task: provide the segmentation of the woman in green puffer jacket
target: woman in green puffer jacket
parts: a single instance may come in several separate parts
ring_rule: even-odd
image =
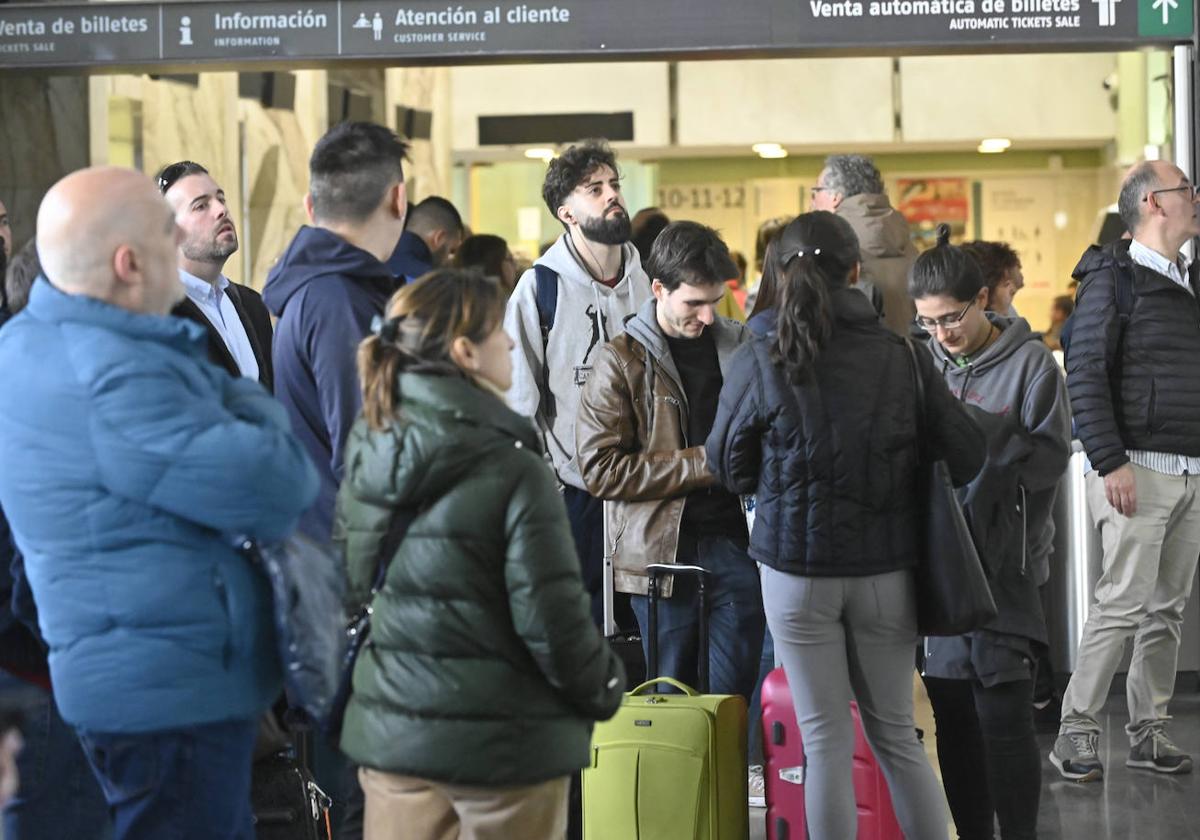
[[[561,838],[565,830],[568,775],[589,763],[591,724],[613,715],[621,700],[625,677],[618,659],[593,625],[564,506],[532,423],[508,409],[502,394],[510,387],[512,341],[502,329],[505,299],[495,282],[470,272],[434,271],[394,294],[384,319],[361,345],[358,362],[364,393],[363,412],[348,441],[334,533],[346,556],[349,607],[369,600],[381,544],[397,509],[418,509],[374,599],[371,635],[357,662],[340,744],[357,765],[366,800],[365,840],[463,838]]]

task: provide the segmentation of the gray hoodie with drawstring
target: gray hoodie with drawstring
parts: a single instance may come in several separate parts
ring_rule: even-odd
[[[1023,318],[1008,319],[988,312],[992,324],[1002,331],[996,341],[961,366],[935,339],[927,344],[951,392],[972,409],[972,415],[987,435],[988,453],[984,468],[960,494],[986,570],[1000,614],[986,629],[1046,641],[1046,630],[1037,587],[1047,578],[1047,555],[1036,553],[1051,522],[1054,493],[1069,460],[1071,436],[1069,402],[1064,377],[1050,352]]]
[[[605,343],[622,332],[624,321],[651,297],[650,285],[635,248],[629,243],[622,245],[624,272],[614,289],[595,281],[575,257],[566,241],[569,234],[565,234],[536,262],[548,266],[558,274],[557,307],[545,354],[536,300],[536,279],[534,270],[525,271],[508,302],[504,325],[514,342],[512,386],[508,394],[509,405],[519,414],[534,418],[545,440],[546,450],[560,482],[585,490],[576,457],[575,426],[583,385],[587,380],[596,352]],[[544,358],[549,372],[549,388],[554,401],[553,420],[547,420],[541,396]]]

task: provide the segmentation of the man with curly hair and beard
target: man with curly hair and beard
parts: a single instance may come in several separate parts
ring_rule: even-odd
[[[650,298],[650,285],[631,239],[631,221],[625,205],[615,156],[605,141],[593,140],[576,144],[548,164],[542,195],[551,214],[564,226],[564,233],[518,282],[507,308],[504,328],[514,340],[512,388],[507,396],[514,411],[534,418],[545,439],[547,451],[562,488],[596,623],[602,617],[602,502],[586,491],[576,456],[575,428],[582,390],[600,347],[623,331],[623,323]]]

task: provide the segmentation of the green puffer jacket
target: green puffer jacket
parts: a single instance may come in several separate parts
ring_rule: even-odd
[[[389,568],[384,585],[375,598],[371,635],[357,663],[340,746],[355,763],[388,772],[451,783],[485,786],[528,785],[563,776],[589,763],[592,722],[610,717],[620,704],[625,678],[621,664],[592,622],[564,505],[532,424],[507,408],[498,398],[461,377],[406,373],[399,376],[401,417],[383,432],[373,432],[360,418],[347,443],[345,474],[338,497],[335,536],[346,555],[350,604],[357,606],[368,598],[379,547],[396,507],[416,505],[421,508]]]

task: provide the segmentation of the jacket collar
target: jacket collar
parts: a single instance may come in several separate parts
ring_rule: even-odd
[[[35,282],[31,290],[29,303],[21,315],[51,324],[77,323],[102,328],[135,339],[156,342],[188,354],[203,358],[205,354],[206,331],[198,324],[172,316],[135,313],[90,297],[65,293],[48,282]]]
[[[667,373],[682,393],[682,379],[675,364],[669,345],[656,316],[657,300],[652,296],[626,324],[626,332],[648,350],[651,356]],[[715,343],[721,372],[723,377],[733,353],[743,341],[746,334],[746,328],[743,324],[717,316],[709,327]]]
[[[489,427],[539,453],[542,447],[536,429],[529,419],[515,413],[497,396],[476,385],[464,376],[406,372],[400,374],[401,403],[419,403],[437,412],[450,415],[454,420],[474,425]]]

